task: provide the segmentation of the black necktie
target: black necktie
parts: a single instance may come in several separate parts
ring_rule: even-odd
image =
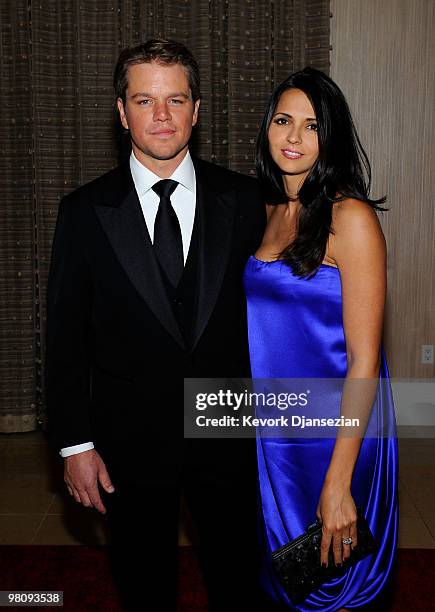
[[[170,197],[179,183],[170,179],[165,179],[154,184],[152,188],[160,198],[159,206],[154,227],[154,250],[157,258],[172,285],[176,287],[178,284],[182,274],[184,266],[183,247],[180,227],[177,216],[171,204]]]

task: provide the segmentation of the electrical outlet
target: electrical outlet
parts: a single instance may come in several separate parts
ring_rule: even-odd
[[[424,364],[433,364],[434,362],[434,345],[422,345],[421,348],[421,363]]]

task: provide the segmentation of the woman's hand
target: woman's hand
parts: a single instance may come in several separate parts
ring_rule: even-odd
[[[340,565],[344,561],[349,558],[351,549],[357,545],[357,513],[355,504],[351,494],[349,486],[332,481],[325,480],[321,494],[317,510],[317,516],[321,520],[322,524],[321,557],[321,564],[328,565],[328,554],[332,543],[334,561],[336,565]],[[344,544],[342,540],[349,537],[353,539],[351,544]]]

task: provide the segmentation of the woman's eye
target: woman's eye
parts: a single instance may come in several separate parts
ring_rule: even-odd
[[[308,128],[309,129],[317,132],[318,130],[318,125],[313,123],[314,124],[310,124],[307,126]]]
[[[278,117],[280,118],[276,118],[274,122],[278,125],[287,125],[288,122],[286,118],[282,117]]]

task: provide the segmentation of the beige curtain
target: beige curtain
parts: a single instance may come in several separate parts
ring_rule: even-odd
[[[294,70],[309,64],[329,71],[329,0],[149,0],[0,0],[0,109],[0,432],[30,431],[43,419],[43,370],[46,285],[52,236],[60,197],[113,167],[118,161],[117,130],[112,85],[112,71],[120,49],[155,36],[171,37],[185,42],[194,53],[200,65],[202,80],[201,119],[193,141],[194,151],[203,157],[245,173],[253,173],[253,145],[267,98],[273,85]]]

